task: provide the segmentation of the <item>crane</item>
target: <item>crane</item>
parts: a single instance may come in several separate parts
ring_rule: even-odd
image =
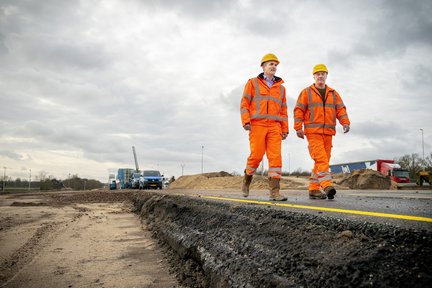
[[[135,148],[133,145],[132,147],[134,158],[136,170],[136,172],[139,172],[139,168],[136,154]]]

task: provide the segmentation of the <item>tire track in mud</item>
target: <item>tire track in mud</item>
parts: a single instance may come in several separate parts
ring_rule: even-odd
[[[327,216],[319,216],[255,205],[224,203],[192,197],[165,195],[148,193],[137,196],[133,199],[136,211],[170,255],[172,263],[172,271],[181,283],[188,287],[428,287],[432,281],[432,231],[407,229],[394,226],[356,221]]]
[[[14,279],[25,266],[33,261],[38,254],[62,232],[66,227],[66,221],[55,221],[51,222],[43,223],[41,227],[36,228],[32,236],[18,249],[11,255],[0,263],[0,267],[2,267],[2,271],[0,274],[0,287],[5,287],[8,283]],[[79,212],[72,217],[71,222],[78,220],[86,212],[77,207],[72,207]],[[54,214],[45,214],[44,216],[36,220],[20,222],[19,225],[36,222],[38,220],[52,216]],[[31,206],[30,204],[25,206]]]
[[[0,265],[4,268],[3,272],[1,276],[0,283],[1,287],[7,284],[26,264],[30,263],[43,248],[53,236],[54,232],[61,223],[46,223],[41,227],[37,228],[33,236],[23,245],[11,255],[8,259],[4,259]]]

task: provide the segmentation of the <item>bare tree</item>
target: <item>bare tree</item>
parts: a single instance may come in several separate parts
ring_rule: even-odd
[[[409,173],[411,179],[415,179],[416,175],[417,172],[422,171],[424,165],[423,160],[417,153],[412,153],[414,154],[407,154],[399,158],[396,158],[395,161],[397,163],[403,168],[408,169]]]

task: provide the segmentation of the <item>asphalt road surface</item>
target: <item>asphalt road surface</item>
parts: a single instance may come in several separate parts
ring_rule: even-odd
[[[308,198],[308,192],[304,190],[285,190],[280,192],[289,198],[287,202],[272,202],[268,201],[268,192],[264,190],[253,190],[248,198],[243,198],[238,190],[187,190],[173,189],[171,193],[178,194],[193,195],[201,197],[210,197],[217,201],[238,201],[261,205],[274,205],[278,209],[288,209],[318,215],[327,215],[342,218],[353,219],[359,221],[385,223],[406,228],[411,228],[432,230],[432,190],[339,190],[334,200],[312,200]]]

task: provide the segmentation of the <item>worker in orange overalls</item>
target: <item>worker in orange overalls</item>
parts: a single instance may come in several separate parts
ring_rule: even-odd
[[[241,102],[241,115],[242,125],[245,130],[249,132],[250,154],[247,160],[247,164],[243,181],[242,191],[244,197],[248,197],[249,193],[249,189],[253,176],[266,152],[269,164],[269,171],[268,169],[270,197],[270,201],[285,201],[288,199],[280,194],[280,181],[282,170],[281,143],[288,136],[288,120],[285,87],[281,84],[285,82],[275,75],[279,61],[277,57],[273,54],[265,54],[261,61],[261,65],[263,72],[256,77],[248,80],[245,86]]]
[[[329,170],[329,163],[331,155],[332,142],[332,138],[336,133],[336,118],[343,127],[344,134],[350,130],[350,121],[344,104],[338,92],[325,84],[327,79],[328,71],[327,67],[321,63],[313,67],[313,76],[315,83],[303,90],[299,96],[294,111],[294,128],[298,137],[304,139],[305,134],[309,144],[309,152],[311,157],[314,161],[314,165],[310,179],[309,190],[309,197],[312,199],[334,199],[336,191],[331,182],[331,176]],[[319,189],[322,188],[324,192]]]

